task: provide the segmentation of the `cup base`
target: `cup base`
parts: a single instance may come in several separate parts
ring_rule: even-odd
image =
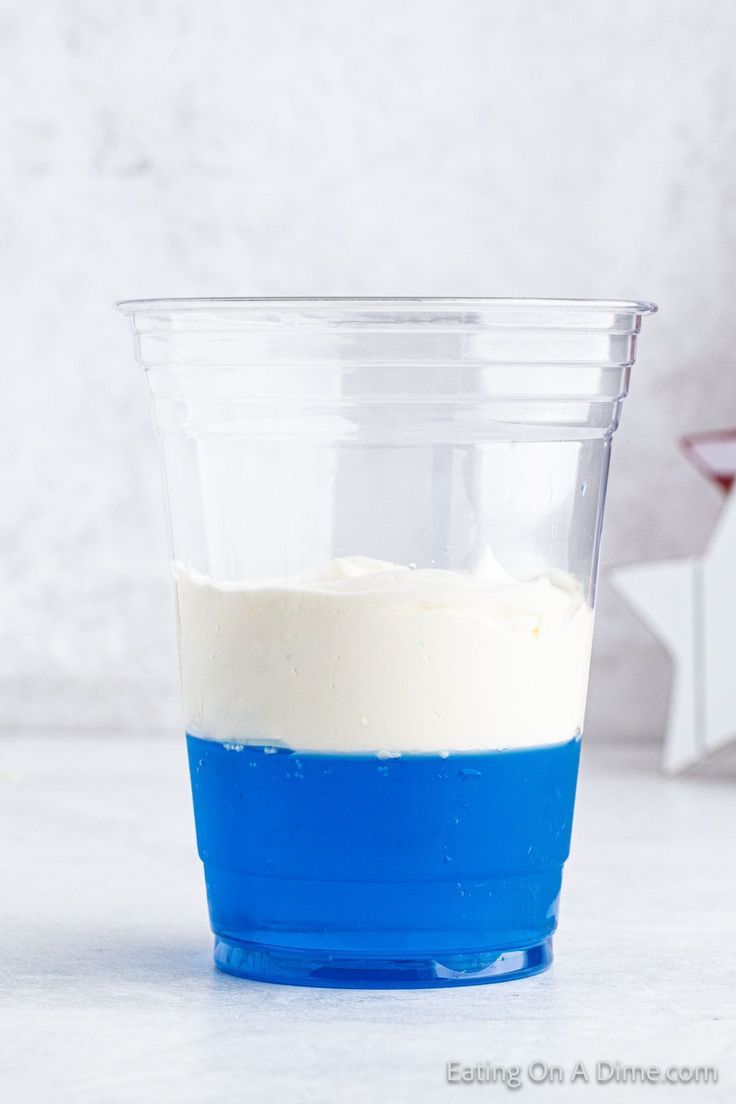
[[[502,950],[482,950],[451,955],[445,953],[435,958],[428,955],[383,958],[358,956],[322,950],[275,947],[263,944],[242,942],[215,936],[214,963],[219,970],[232,975],[253,980],[313,987],[373,989],[435,988],[500,982],[524,978],[547,970],[553,961],[552,939],[548,938],[531,947]]]

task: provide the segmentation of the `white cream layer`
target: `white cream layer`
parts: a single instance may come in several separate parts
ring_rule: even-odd
[[[193,735],[226,742],[284,745],[299,750],[374,752],[388,757],[406,752],[440,752],[527,747],[563,742],[575,736],[582,728],[593,616],[573,578],[555,571],[526,581],[511,576],[487,553],[475,573],[412,568],[358,556],[332,561],[324,570],[291,579],[220,583],[176,563],[180,655],[187,731]]]

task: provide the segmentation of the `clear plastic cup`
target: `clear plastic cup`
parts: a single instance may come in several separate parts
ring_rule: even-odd
[[[532,975],[550,964],[564,861],[568,857],[591,640],[598,554],[611,441],[627,386],[642,316],[656,308],[639,302],[463,299],[221,300],[125,301],[151,390],[162,447],[176,585],[183,698],[199,852],[204,865],[217,966],[249,978],[323,986],[444,986]]]

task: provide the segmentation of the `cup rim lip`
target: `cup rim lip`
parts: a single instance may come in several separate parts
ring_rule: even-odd
[[[285,311],[309,308],[355,309],[383,307],[388,310],[458,310],[464,308],[475,310],[533,310],[614,311],[621,314],[648,315],[657,312],[658,306],[654,302],[642,300],[579,298],[448,296],[305,296],[283,297],[258,296],[248,297],[227,296],[223,297],[182,297],[123,299],[116,301],[115,307],[125,315],[215,309],[228,310],[240,308],[271,308]]]

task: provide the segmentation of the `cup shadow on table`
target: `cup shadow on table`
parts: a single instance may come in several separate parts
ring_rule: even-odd
[[[273,984],[233,977],[215,970],[209,936],[172,938],[170,942],[137,938],[136,932],[100,928],[70,931],[50,924],[28,932],[0,986],[16,1007],[43,1005],[55,1015],[74,1010],[121,1010],[126,1005],[140,1012],[192,1007],[193,1000],[201,1013],[244,1013],[254,1009],[295,1015],[296,1028],[306,1015],[310,1021],[383,1022],[389,1008],[407,1024],[423,1025],[445,1020],[448,1014],[466,1015],[468,1008],[484,1008],[484,1017],[505,1019],[530,1011],[530,1005],[557,1003],[555,970],[522,981],[496,985],[435,989],[421,988],[400,990],[320,988]]]
[[[210,979],[214,973],[210,940],[205,935],[200,939],[185,938],[168,942],[137,938],[135,932],[97,927],[87,930],[75,927],[73,931],[52,922],[46,925],[38,924],[25,931],[17,946],[14,962],[5,975],[16,973],[20,991],[30,994],[41,989],[47,996],[53,993],[63,999],[65,993],[88,989],[91,1003],[102,989],[114,988],[124,992],[141,985],[155,983],[163,989]]]

